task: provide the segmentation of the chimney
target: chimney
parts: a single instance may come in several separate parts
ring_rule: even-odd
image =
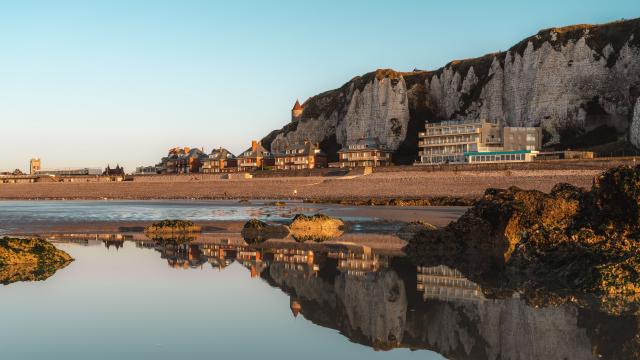
[[[252,150],[253,152],[257,151],[258,143],[256,140],[253,140],[252,143]]]

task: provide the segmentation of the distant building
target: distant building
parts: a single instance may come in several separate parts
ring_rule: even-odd
[[[30,175],[34,175],[39,171],[41,170],[41,160],[38,158],[32,158],[30,161]]]
[[[320,149],[318,144],[314,144],[306,140],[304,143],[286,148],[284,152],[275,155],[275,165],[277,170],[296,170],[320,168],[327,167],[327,155]]]
[[[380,144],[378,140],[374,138],[367,138],[365,139],[361,139],[355,143],[350,144],[338,151],[339,161],[340,167],[344,168],[365,167],[372,167],[392,165],[392,151],[388,149],[385,145]]]
[[[146,175],[157,174],[158,172],[158,170],[156,166],[139,166],[141,167],[136,167],[136,169],[134,175]]]
[[[119,166],[119,164],[115,167],[117,168],[110,168],[110,165],[107,166],[103,172],[102,175],[107,176],[121,176],[125,175],[124,168]]]
[[[244,172],[264,169],[275,166],[275,158],[256,140],[252,141],[252,146],[237,157],[238,166],[238,170]]]
[[[103,170],[96,168],[81,168],[77,169],[67,169],[47,170],[43,170],[37,171],[35,175],[42,175],[65,176],[98,176],[102,175]]]
[[[199,173],[202,165],[202,161],[208,157],[208,155],[204,153],[202,149],[185,147],[183,148],[176,147],[169,150],[168,155],[162,158],[160,163],[156,166],[161,174],[182,174]]]
[[[566,151],[561,151],[541,152],[536,156],[536,160],[561,160],[559,159],[565,160],[572,159],[576,160],[578,159],[582,160],[587,159],[593,159],[595,156],[594,152],[587,151],[583,151],[565,150]]]
[[[234,156],[229,150],[222,148],[212,150],[211,154],[206,158],[202,160],[202,173],[219,173],[234,172],[238,170],[237,161]]]
[[[540,127],[505,127],[501,124],[483,120],[461,121],[454,120],[437,123],[426,123],[425,131],[419,133],[419,148],[420,164],[464,163],[469,162],[479,163],[532,161],[541,145],[542,134]]]
[[[297,99],[291,111],[291,121],[294,122],[298,121],[301,117],[303,113],[304,110],[298,100]]]

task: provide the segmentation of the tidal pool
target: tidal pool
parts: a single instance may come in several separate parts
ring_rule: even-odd
[[[633,345],[638,323],[636,317],[612,316],[582,309],[574,305],[535,307],[517,296],[490,299],[481,288],[457,271],[443,266],[416,267],[402,257],[392,257],[360,245],[328,246],[321,250],[310,250],[304,243],[255,248],[233,239],[220,239],[200,244],[146,241],[100,240],[90,236],[75,236],[67,239],[55,237],[54,244],[77,259],[43,282],[15,282],[0,288],[0,354],[7,359],[173,359],[177,358],[366,359],[594,359],[605,352],[605,358],[619,358],[625,348]]]

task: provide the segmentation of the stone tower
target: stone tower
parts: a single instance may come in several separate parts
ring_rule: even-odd
[[[302,115],[303,111],[303,108],[297,99],[291,111],[292,120],[290,121],[294,122],[299,120]]]
[[[35,175],[37,171],[40,171],[41,169],[41,160],[38,158],[32,158],[30,161],[30,175]]]

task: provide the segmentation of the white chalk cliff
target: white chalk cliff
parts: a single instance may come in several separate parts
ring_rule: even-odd
[[[600,25],[581,25],[543,30],[517,44],[505,52],[496,53],[473,59],[454,61],[435,71],[398,72],[391,70],[379,70],[353,79],[341,87],[310,98],[303,104],[304,110],[301,119],[269,134],[262,142],[275,153],[307,139],[321,144],[330,155],[343,146],[364,137],[374,137],[395,151],[399,161],[411,162],[417,153],[417,132],[423,128],[424,121],[435,122],[448,119],[479,119],[499,120],[513,126],[543,126],[546,146],[585,148],[607,144],[640,144],[640,127],[638,99],[640,95],[640,18]]]

